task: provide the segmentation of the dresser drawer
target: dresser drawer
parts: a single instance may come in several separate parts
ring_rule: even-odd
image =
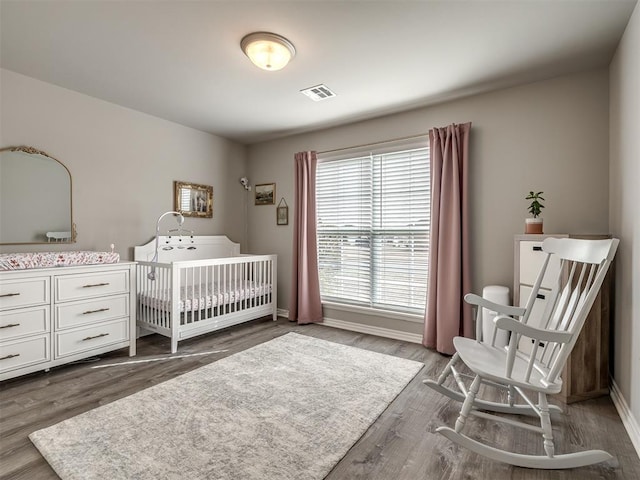
[[[58,302],[83,299],[113,294],[126,293],[129,291],[129,270],[121,271],[59,276],[55,277],[55,301]]]
[[[520,241],[520,257],[519,261],[520,277],[520,283],[533,286],[541,269],[547,254],[542,251],[542,242],[532,241]],[[541,286],[548,289],[553,288],[552,281],[556,279],[560,269],[560,261],[554,255],[550,262],[542,282]]]
[[[0,282],[0,310],[4,310],[41,304],[49,303],[50,293],[50,281],[48,276],[30,279],[16,280],[4,280]]]
[[[64,329],[93,324],[107,320],[129,316],[129,294],[120,295],[82,301],[57,304],[55,308],[56,313],[55,320],[56,330]]]
[[[43,305],[41,306],[7,311],[0,314],[0,341],[21,337],[28,335],[50,332],[49,311],[49,305]]]
[[[40,336],[17,340],[0,342],[0,373],[2,373],[40,363],[48,362],[50,359],[49,335],[40,335]]]
[[[67,330],[55,333],[55,359],[63,357],[90,351],[94,349],[98,349],[104,346],[129,340],[129,318],[123,318],[121,319],[109,321],[94,325]]]

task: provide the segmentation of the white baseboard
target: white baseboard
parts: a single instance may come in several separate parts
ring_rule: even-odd
[[[328,318],[325,317],[320,325],[363,333],[415,343],[422,344],[422,335],[405,332],[391,329],[363,324]]]
[[[611,378],[611,398],[628,433],[636,451],[640,457],[640,425],[634,416],[615,381]]]
[[[422,335],[416,334],[380,327],[372,326],[364,324],[346,321],[324,317],[322,322],[317,324],[335,328],[389,338],[415,343],[422,344]],[[279,317],[289,318],[289,311],[284,309],[278,309],[277,313]]]

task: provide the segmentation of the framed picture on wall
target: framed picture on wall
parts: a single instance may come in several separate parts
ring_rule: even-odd
[[[207,218],[212,218],[213,196],[213,187],[211,186],[185,182],[179,181],[174,181],[174,195],[175,211],[180,212],[183,216]]]
[[[277,225],[288,225],[288,206],[283,196],[277,207],[276,212],[276,221]]]
[[[275,195],[276,183],[269,183],[267,184],[259,184],[255,185],[255,205],[275,205]]]

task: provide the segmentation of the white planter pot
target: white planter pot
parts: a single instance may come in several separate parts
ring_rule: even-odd
[[[543,219],[538,217],[539,218],[525,218],[525,234],[543,234]]]

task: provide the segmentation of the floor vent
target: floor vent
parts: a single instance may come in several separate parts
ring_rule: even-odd
[[[311,87],[301,90],[300,92],[315,101],[319,101],[328,99],[336,96],[337,95],[326,86],[322,84]]]

